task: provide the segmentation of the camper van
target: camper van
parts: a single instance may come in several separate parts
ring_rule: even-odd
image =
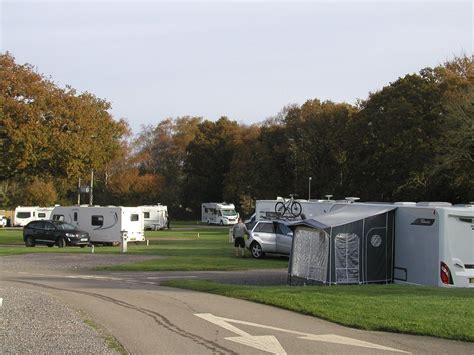
[[[52,211],[54,207],[25,206],[19,206],[15,209],[14,222],[14,226],[20,226],[22,227],[34,220],[40,220],[49,219]]]
[[[157,205],[149,205],[137,206],[141,208],[144,224],[144,230],[160,230],[164,229],[167,225],[168,217],[168,213],[167,206],[159,204]]]
[[[116,245],[120,243],[122,239],[122,234],[126,234],[127,241],[145,241],[142,212],[139,207],[125,207],[109,206],[105,207],[97,206],[80,206],[55,207],[52,213],[52,219],[67,222],[75,226],[81,230],[89,233],[91,242],[95,243]]]
[[[208,224],[229,225],[233,225],[237,223],[239,215],[235,210],[234,204],[224,203],[226,202],[218,203],[211,202],[209,203],[202,203],[202,217],[201,221]]]

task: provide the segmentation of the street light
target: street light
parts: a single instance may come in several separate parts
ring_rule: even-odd
[[[311,185],[312,177],[309,177],[308,181],[309,179],[308,194],[308,201],[310,200],[311,190]]]

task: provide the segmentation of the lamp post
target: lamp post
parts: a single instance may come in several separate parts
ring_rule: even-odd
[[[310,200],[311,192],[311,185],[312,177],[309,177],[308,180],[308,201]]]

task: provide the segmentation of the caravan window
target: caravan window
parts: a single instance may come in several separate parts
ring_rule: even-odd
[[[78,220],[78,212],[74,212],[73,216],[73,220],[76,221]]]
[[[60,215],[54,214],[56,215],[53,215],[52,219],[56,221],[64,221],[64,215]]]
[[[144,219],[149,219],[150,217],[150,212],[144,212]]]
[[[91,222],[92,226],[103,226],[104,218],[102,215],[93,215],[91,219]]]
[[[130,220],[133,221],[138,221],[139,219],[139,215],[137,214],[131,214],[130,216]]]
[[[30,218],[31,216],[31,212],[17,212],[17,213],[16,217],[19,218]]]
[[[44,213],[38,213],[38,218],[45,218],[46,216],[46,214]]]

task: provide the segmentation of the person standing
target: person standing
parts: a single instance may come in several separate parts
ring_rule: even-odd
[[[250,235],[250,234],[246,227],[241,218],[238,218],[238,223],[234,225],[232,233],[233,234],[235,251],[237,258],[239,255],[239,248],[241,252],[241,256],[244,257],[245,255],[245,240],[244,238],[245,234]]]

